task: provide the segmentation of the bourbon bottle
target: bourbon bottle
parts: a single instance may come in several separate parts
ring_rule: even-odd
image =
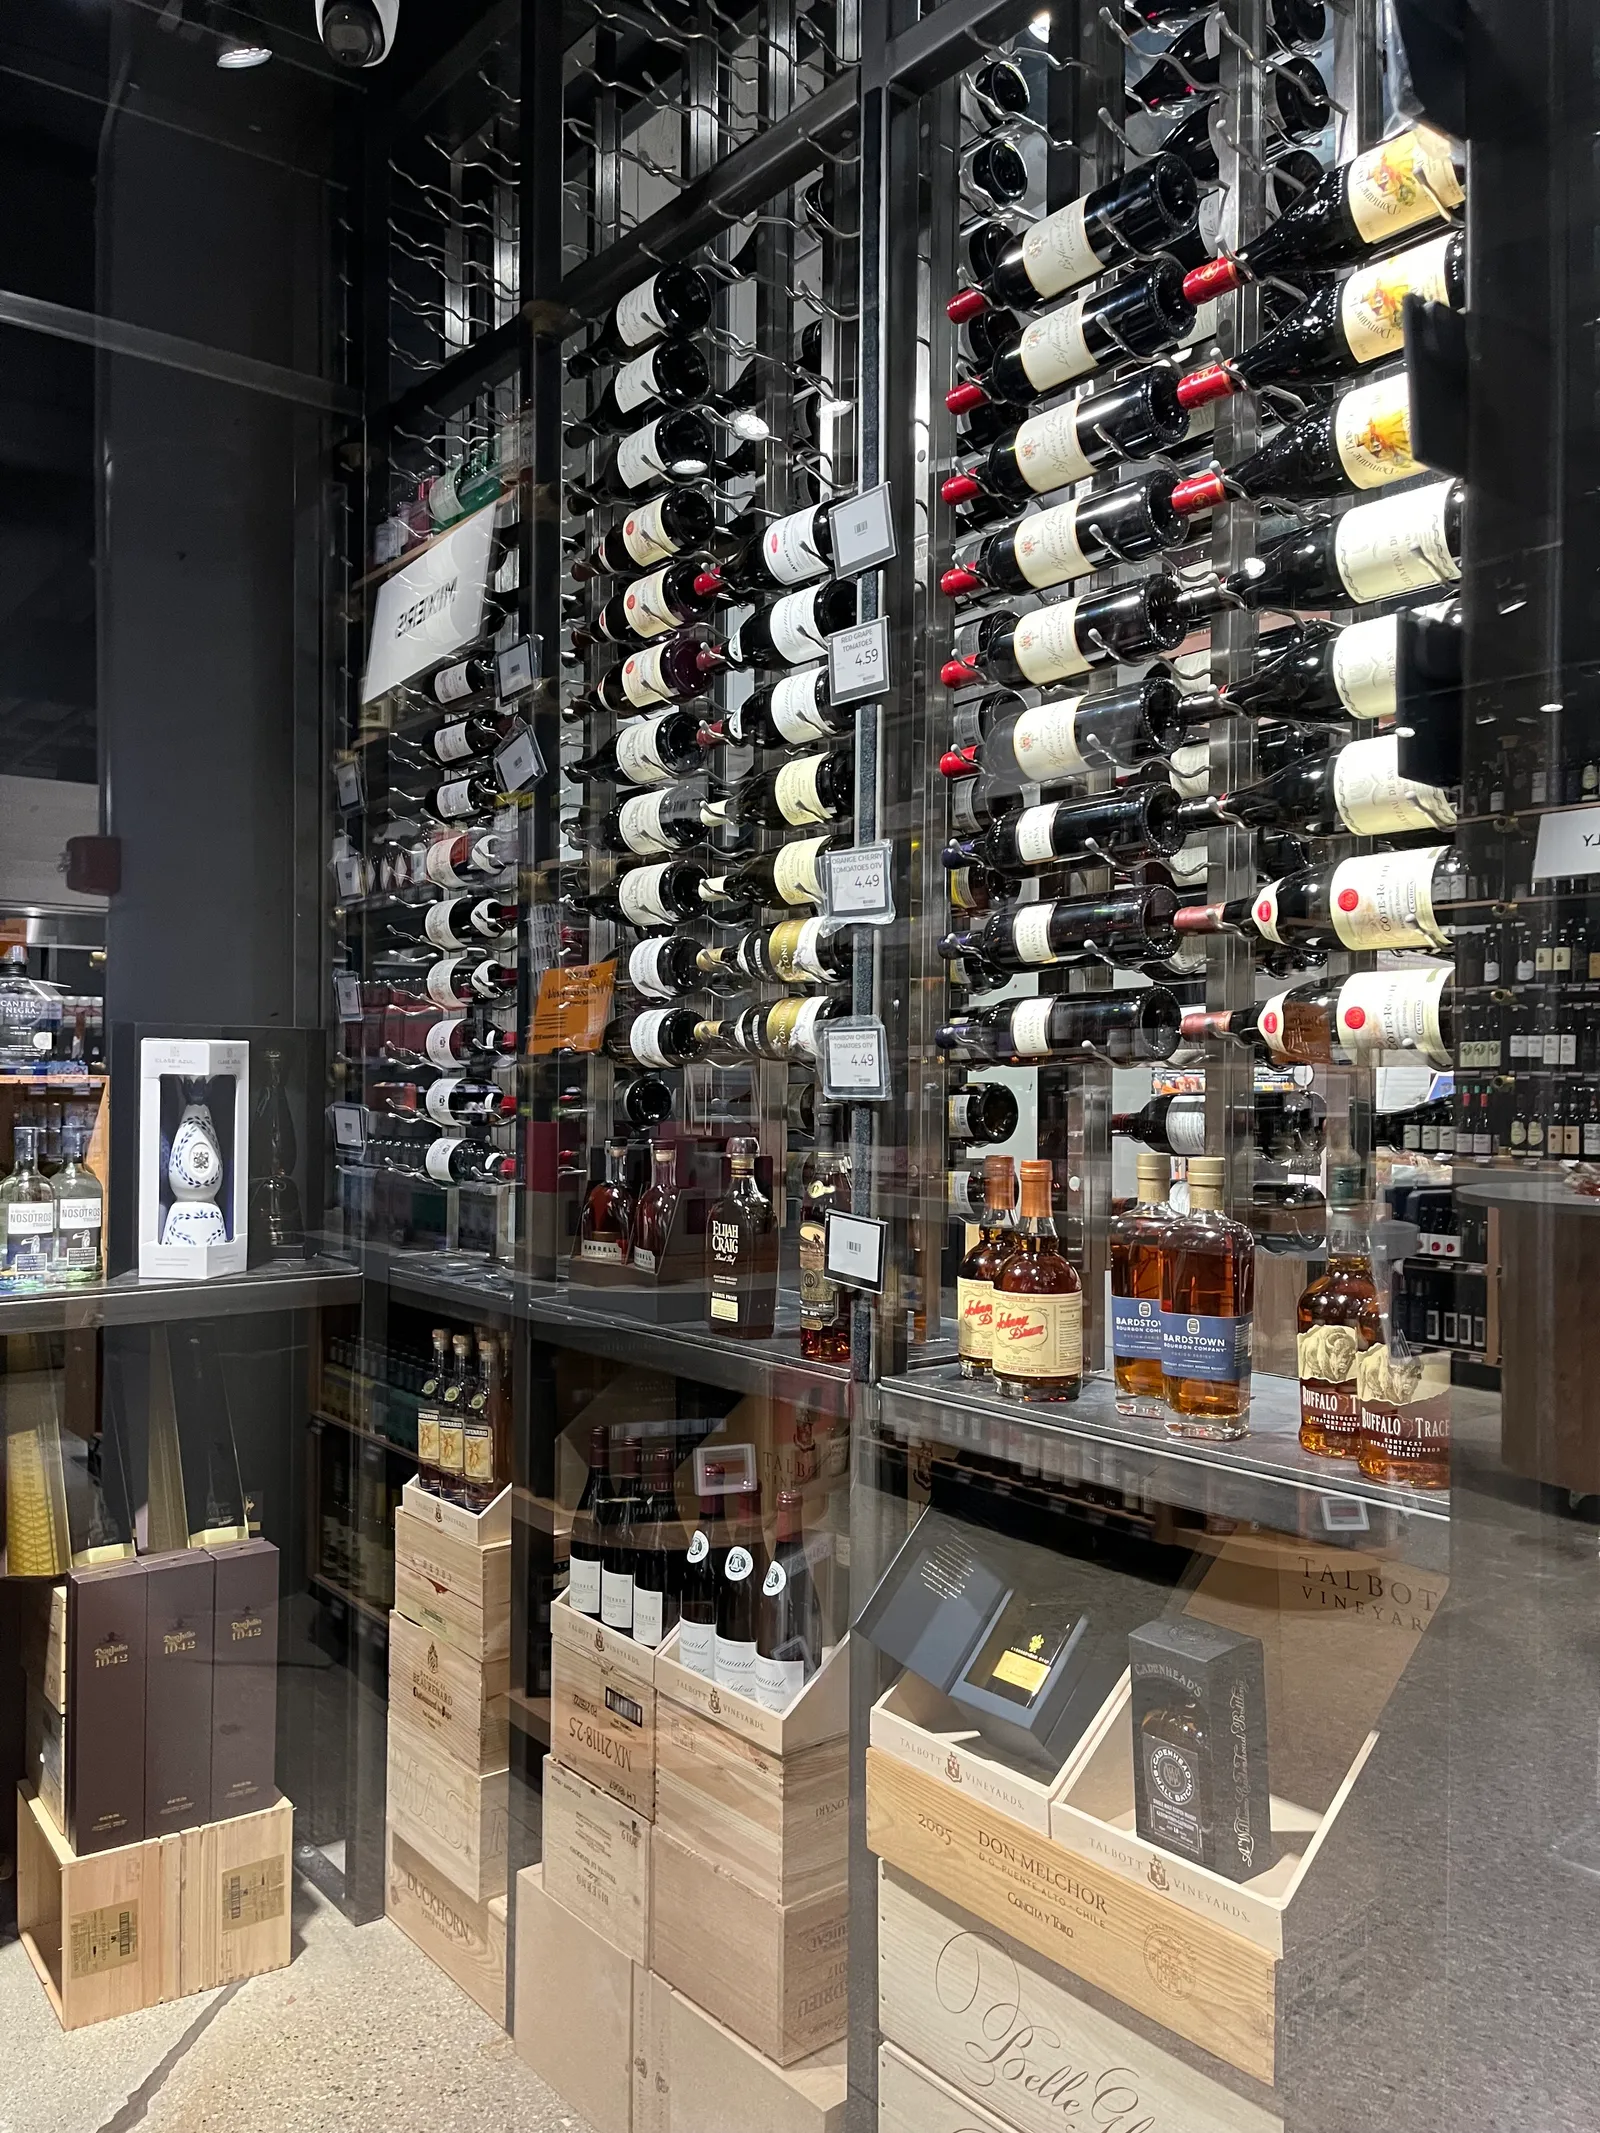
[[[742,1338],[768,1338],[773,1333],[776,1301],[778,1232],[772,1203],[761,1190],[754,1173],[759,1144],[754,1138],[740,1136],[728,1142],[731,1173],[729,1187],[712,1208],[707,1227],[708,1317],[714,1331]]]
[[[1137,1206],[1112,1220],[1109,1236],[1112,1306],[1112,1343],[1116,1410],[1127,1415],[1162,1417],[1165,1412],[1161,1327],[1161,1290],[1165,1240],[1173,1216],[1166,1204],[1170,1183],[1170,1160],[1163,1154],[1142,1149],[1137,1158]]]
[[[579,1258],[586,1263],[622,1266],[630,1261],[633,1247],[636,1212],[635,1200],[625,1181],[626,1141],[612,1139],[606,1143],[606,1172],[604,1180],[589,1191],[580,1222]]]
[[[1323,1457],[1356,1458],[1360,1444],[1360,1417],[1356,1377],[1359,1356],[1381,1338],[1381,1318],[1366,1242],[1361,1195],[1362,1176],[1360,1163],[1336,1163],[1330,1168],[1328,1260],[1326,1270],[1306,1287],[1297,1306],[1298,1360],[1301,1418],[1299,1436],[1302,1449]]]
[[[659,1142],[652,1147],[652,1181],[640,1198],[634,1232],[633,1263],[641,1272],[659,1274],[671,1231],[678,1198],[675,1143]]]
[[[1376,1344],[1357,1360],[1357,1382],[1361,1435],[1357,1457],[1361,1475],[1378,1482],[1432,1491],[1450,1487],[1450,1356],[1444,1351],[1416,1354]]]
[[[1175,1220],[1167,1234],[1162,1283],[1162,1368],[1168,1432],[1183,1438],[1230,1439],[1247,1435],[1250,1396],[1254,1245],[1250,1230],[1222,1212],[1224,1165],[1220,1157],[1195,1156],[1188,1163],[1189,1213]]]
[[[992,1369],[998,1387],[1006,1396],[1029,1403],[1054,1403],[1076,1400],[1082,1387],[1082,1296],[1078,1273],[1058,1249],[1052,1213],[1051,1164],[1046,1160],[1024,1160],[1021,1165],[1020,1209],[1014,1248],[996,1274],[992,1335]]]
[[[957,1286],[959,1371],[963,1377],[988,1379],[993,1376],[992,1340],[996,1277],[1016,1244],[1011,1225],[1015,1193],[1015,1166],[1010,1156],[987,1156],[984,1163],[985,1203],[978,1242],[959,1265]]]
[[[850,1360],[851,1294],[830,1278],[826,1269],[826,1218],[830,1209],[846,1214],[850,1210],[851,1168],[849,1153],[836,1148],[836,1121],[833,1107],[821,1106],[816,1113],[816,1147],[805,1157],[801,1174],[801,1210],[799,1233],[800,1350],[807,1360],[842,1362]]]

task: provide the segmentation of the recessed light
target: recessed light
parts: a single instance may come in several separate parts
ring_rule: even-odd
[[[225,37],[220,43],[215,62],[219,69],[234,71],[252,69],[268,63],[273,55],[270,47]]]

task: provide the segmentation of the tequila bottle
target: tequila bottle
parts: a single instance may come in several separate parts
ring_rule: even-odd
[[[0,1185],[0,1285],[9,1290],[38,1288],[52,1279],[55,1229],[55,1199],[50,1182],[41,1175],[36,1162],[37,1128],[20,1124],[13,1129],[14,1169]]]
[[[63,1166],[52,1181],[55,1225],[54,1261],[57,1277],[73,1286],[100,1280],[102,1271],[103,1193],[101,1183],[84,1163],[84,1136],[80,1127],[62,1130]]]

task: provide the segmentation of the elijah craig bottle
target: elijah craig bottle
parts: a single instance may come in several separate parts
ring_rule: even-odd
[[[731,1175],[728,1189],[713,1206],[707,1226],[708,1318],[714,1331],[742,1338],[769,1338],[774,1329],[777,1281],[778,1233],[773,1204],[762,1192],[754,1174],[759,1144],[753,1137],[739,1136],[728,1142]]]

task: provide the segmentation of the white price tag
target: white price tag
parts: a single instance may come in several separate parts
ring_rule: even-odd
[[[825,1270],[828,1277],[844,1286],[881,1294],[883,1289],[886,1253],[887,1223],[874,1218],[830,1211],[825,1224]]]
[[[521,725],[496,754],[494,759],[501,792],[509,794],[519,791],[544,775],[546,767],[542,754],[530,729]]]
[[[533,905],[528,912],[528,953],[531,972],[537,974],[554,967],[558,961],[560,932],[557,907],[552,904]]]
[[[338,762],[335,767],[335,776],[337,799],[340,807],[349,810],[360,809],[364,804],[364,792],[361,763],[354,758]]]
[[[348,902],[358,900],[366,892],[361,860],[356,855],[346,855],[336,859],[334,868],[338,892],[342,901]]]
[[[363,1009],[360,982],[355,974],[347,972],[336,972],[333,977],[338,1018],[342,1022],[357,1022],[363,1020]]]
[[[531,688],[537,675],[539,662],[536,656],[536,639],[522,638],[496,652],[496,682],[498,699],[502,705]]]
[[[1600,807],[1590,806],[1547,813],[1540,818],[1533,870],[1533,879],[1563,878],[1600,872]]]
[[[339,1149],[355,1152],[362,1151],[366,1142],[365,1112],[361,1105],[350,1103],[334,1103],[330,1108],[335,1144]]]
[[[830,699],[837,705],[881,695],[888,690],[890,679],[889,641],[887,617],[879,617],[869,622],[837,632],[827,639]]]
[[[1322,1518],[1325,1530],[1332,1532],[1369,1531],[1370,1525],[1366,1504],[1358,1499],[1338,1497],[1324,1497],[1322,1504]]]
[[[886,1102],[891,1095],[887,1039],[882,1023],[876,1017],[848,1017],[823,1024],[822,1076],[824,1097],[830,1101],[859,1102]]]
[[[886,481],[875,488],[835,504],[830,511],[834,569],[837,574],[847,576],[871,570],[894,558],[898,552],[892,517],[890,486]]]
[[[893,922],[895,911],[891,870],[892,846],[885,841],[846,850],[825,852],[822,862],[823,915],[834,920],[882,926]]]

